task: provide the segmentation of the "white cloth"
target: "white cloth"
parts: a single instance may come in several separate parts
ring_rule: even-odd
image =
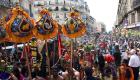
[[[131,56],[130,59],[128,66],[129,65],[131,67],[140,67],[140,61],[139,56],[138,56],[135,54]]]
[[[128,59],[128,54],[126,52],[122,52],[122,56],[121,54],[123,60],[126,59]]]

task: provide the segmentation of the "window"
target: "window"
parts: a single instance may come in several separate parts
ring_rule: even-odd
[[[35,1],[34,4],[34,6],[44,6],[44,2],[42,1],[43,2],[39,1]]]
[[[55,18],[59,18],[59,13],[58,15],[57,13]]]
[[[67,14],[65,12],[64,14],[64,18],[67,18]]]
[[[55,3],[58,4],[59,2],[60,1],[56,0]]]
[[[135,23],[135,13],[132,13],[131,16],[131,24]]]
[[[68,11],[68,9],[67,8],[63,6],[61,9],[63,11]]]
[[[59,10],[58,5],[55,9],[55,11],[58,11]]]
[[[52,8],[50,7],[47,9],[50,11],[52,11]]]
[[[139,23],[140,21],[140,8],[137,12],[138,16],[137,18]]]

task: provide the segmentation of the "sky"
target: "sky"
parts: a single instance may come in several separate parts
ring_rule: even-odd
[[[87,3],[90,9],[90,12],[91,16],[95,18],[97,22],[103,22],[106,26],[106,30],[108,31],[112,30],[113,25],[114,26],[116,19],[117,12],[118,6],[118,4],[119,0],[84,0],[88,2]]]

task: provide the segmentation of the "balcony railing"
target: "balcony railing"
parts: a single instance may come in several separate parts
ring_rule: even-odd
[[[134,0],[133,3],[133,8],[137,8],[140,7],[140,0]]]

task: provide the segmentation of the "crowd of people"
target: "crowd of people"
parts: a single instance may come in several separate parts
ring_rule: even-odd
[[[64,46],[62,50],[62,54],[61,57],[56,54],[54,55],[55,52],[51,51],[48,53],[50,53],[49,58],[45,56],[46,57],[41,58],[41,56],[45,55],[44,49],[41,53],[38,53],[37,60],[39,64],[33,67],[32,68],[32,64],[30,61],[30,56],[29,54],[28,59],[25,57],[21,58],[22,53],[24,52],[23,49],[19,49],[18,52],[14,49],[7,51],[0,48],[0,79],[3,80],[70,80],[68,79],[75,80],[139,80],[139,76],[140,58],[140,44],[138,40],[126,39],[120,39],[116,41],[101,39],[96,42],[96,44],[90,43],[83,44],[78,46],[73,50],[73,54],[71,54],[71,46]],[[49,60],[50,65],[48,67],[47,61]]]

